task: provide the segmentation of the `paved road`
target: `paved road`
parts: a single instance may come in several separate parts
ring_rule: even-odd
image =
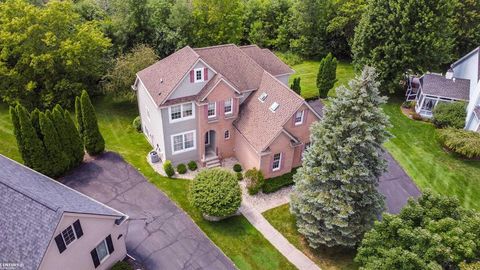
[[[166,195],[151,184],[134,168],[125,162],[119,155],[110,152],[102,155],[94,160],[88,161],[77,168],[69,175],[61,179],[65,184],[93,198],[129,215],[131,219],[126,240],[127,249],[128,253],[138,259],[150,270],[167,269],[236,269],[234,265],[194,223],[186,213],[175,205]]]
[[[401,167],[393,158],[390,154],[386,151],[384,155],[388,162],[388,171],[381,176],[379,185],[379,189],[382,194],[386,197],[387,212],[394,214],[399,213],[410,197],[417,198],[422,194],[417,187],[410,178]]]

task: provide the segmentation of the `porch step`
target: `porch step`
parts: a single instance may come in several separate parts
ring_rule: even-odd
[[[205,157],[204,161],[208,163],[209,161],[213,161],[217,160],[218,162],[219,158],[218,160],[218,156],[214,155],[210,156]]]
[[[209,168],[220,167],[221,165],[220,161],[219,160],[217,156],[216,158],[207,160],[206,163],[206,167]]]

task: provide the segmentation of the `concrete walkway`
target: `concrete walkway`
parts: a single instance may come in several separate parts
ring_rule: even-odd
[[[243,202],[240,211],[257,230],[261,232],[264,237],[281,253],[295,266],[301,270],[321,270],[316,264],[300,251],[293,246],[283,235],[279,232],[264,218],[260,212],[256,210],[253,206],[246,202]]]

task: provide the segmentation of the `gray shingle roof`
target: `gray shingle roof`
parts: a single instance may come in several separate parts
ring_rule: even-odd
[[[92,199],[58,182],[5,157],[0,154],[0,230],[1,234],[0,249],[0,262],[24,263],[25,269],[37,269],[41,261],[56,228],[64,212],[83,213],[114,216],[120,218],[123,214]]]
[[[444,97],[460,100],[469,100],[470,81],[467,79],[461,79],[457,78],[453,79],[447,79],[443,76],[436,74],[425,74],[420,80],[422,87],[422,92],[425,94]]]

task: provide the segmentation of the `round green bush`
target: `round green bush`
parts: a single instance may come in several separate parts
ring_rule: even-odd
[[[136,131],[141,132],[142,130],[141,124],[141,120],[140,116],[138,116],[133,120],[132,125],[133,127]]]
[[[120,261],[116,263],[112,266],[111,270],[133,270],[133,267],[131,265],[124,261]]]
[[[239,181],[243,180],[243,173],[241,172],[236,172],[237,180]]]
[[[240,164],[236,163],[235,165],[234,163],[233,170],[236,172],[241,172],[242,170],[242,166]]]
[[[241,202],[241,190],[235,175],[231,172],[218,168],[202,170],[193,180],[190,191],[190,198],[192,205],[199,209],[204,214],[217,217],[224,217],[234,214],[240,206]]]
[[[442,145],[449,150],[462,156],[469,158],[480,158],[480,133],[465,130],[461,129],[447,128],[445,129],[439,129],[438,134],[439,140]]]
[[[170,160],[166,160],[163,165],[163,168],[167,176],[170,178],[175,174],[174,168]]]
[[[466,114],[466,104],[463,102],[450,102],[452,103],[444,102],[439,102],[433,110],[433,117],[432,121],[436,127],[440,128],[449,127],[457,128],[459,129],[464,128],[465,124]]]
[[[245,177],[247,180],[247,185],[246,185],[248,192],[250,195],[254,195],[258,193],[262,188],[264,184],[264,178],[263,173],[259,170],[255,168],[249,170],[245,172]]]
[[[194,171],[198,168],[197,163],[194,161],[190,161],[187,165],[189,170]]]
[[[187,172],[187,168],[185,164],[181,163],[177,165],[177,172],[180,174],[185,174]]]

